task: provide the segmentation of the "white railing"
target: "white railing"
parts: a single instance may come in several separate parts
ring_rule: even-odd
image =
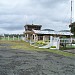
[[[66,39],[62,38],[64,39],[60,39],[60,43],[68,43],[68,44],[72,43],[75,39],[73,38],[64,38]]]

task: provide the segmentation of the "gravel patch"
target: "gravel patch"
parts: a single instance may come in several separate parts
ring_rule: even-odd
[[[2,44],[2,45],[0,44],[2,47],[0,49],[0,75],[75,75],[75,58],[73,57],[74,58],[70,57],[66,57],[52,53],[48,52],[32,51],[23,50],[9,49],[5,48],[5,46],[7,47],[10,45],[6,44]]]

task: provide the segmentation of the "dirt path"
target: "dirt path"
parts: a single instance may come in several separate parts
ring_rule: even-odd
[[[75,49],[71,49],[69,50],[65,50],[63,51],[71,53],[75,54]]]
[[[0,75],[75,75],[75,58],[70,58],[66,57],[51,53],[47,52],[28,51],[24,50],[26,51],[22,50],[19,50],[7,49],[7,46],[10,46],[7,44],[0,44],[0,46],[3,46],[1,47],[0,48]]]

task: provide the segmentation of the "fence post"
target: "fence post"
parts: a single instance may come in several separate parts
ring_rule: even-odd
[[[9,40],[9,34],[8,36],[8,42]]]
[[[66,47],[66,40],[64,40],[65,41],[64,44],[65,49]]]
[[[19,40],[19,34],[18,36],[18,42]]]
[[[50,36],[50,46],[54,45],[53,44],[53,39],[52,41],[53,37],[54,36]]]
[[[5,34],[4,36],[4,41],[5,39]]]
[[[60,38],[58,36],[57,41],[57,49],[60,49]]]
[[[14,34],[13,36],[13,42],[14,40]]]
[[[72,36],[71,38],[71,48],[72,46]]]

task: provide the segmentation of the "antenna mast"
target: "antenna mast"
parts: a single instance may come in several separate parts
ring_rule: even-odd
[[[72,22],[72,0],[71,1],[71,18],[70,25]]]

